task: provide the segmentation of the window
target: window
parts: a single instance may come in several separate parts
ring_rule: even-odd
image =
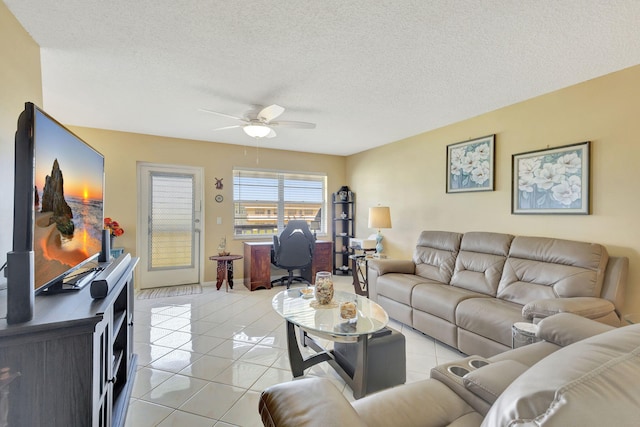
[[[234,236],[274,235],[283,230],[289,220],[306,220],[309,224],[312,231],[319,232],[326,232],[326,225],[322,212],[326,212],[325,201],[326,175],[320,174],[274,171],[253,169],[233,169],[234,224]]]

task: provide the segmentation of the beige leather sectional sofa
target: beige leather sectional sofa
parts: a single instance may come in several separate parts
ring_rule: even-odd
[[[429,379],[402,385],[373,394],[351,403],[327,378],[310,378],[279,384],[264,391],[258,403],[264,426],[320,426],[469,427],[526,426],[549,427],[584,426],[637,426],[640,410],[640,324],[616,328],[571,314],[557,314],[539,322],[538,335],[543,341],[505,352],[488,359],[472,356],[434,368]]]
[[[536,322],[554,313],[568,312],[619,327],[629,260],[623,257],[609,257],[606,248],[599,244],[540,237],[514,236],[507,234],[483,232],[460,233],[441,231],[423,231],[418,240],[412,260],[379,259],[369,262],[369,297],[385,308],[389,316],[465,353],[488,357],[510,349],[512,341],[512,325],[516,322]]]

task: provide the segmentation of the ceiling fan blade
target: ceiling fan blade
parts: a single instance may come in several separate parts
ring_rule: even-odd
[[[271,138],[276,137],[277,134],[276,133],[273,129],[270,129],[270,131],[266,136],[266,138]]]
[[[272,126],[284,127],[293,128],[308,129],[312,129],[316,128],[316,124],[314,123],[294,121],[281,121],[277,122],[273,122],[269,124]]]
[[[257,118],[262,121],[266,123],[270,122],[279,116],[284,112],[285,108],[275,104],[269,106],[262,109],[258,114]]]
[[[243,118],[234,116],[218,112],[201,108],[198,110],[200,111],[216,115],[223,117],[229,118],[242,121],[247,121]]]
[[[239,128],[243,126],[241,125],[231,125],[233,126],[229,126],[213,129],[215,131],[230,129],[235,128]]]

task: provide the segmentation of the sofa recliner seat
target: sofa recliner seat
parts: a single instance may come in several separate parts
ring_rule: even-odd
[[[422,231],[411,260],[380,259],[369,262],[369,293],[371,298],[385,308],[389,316],[467,354],[476,354],[488,357],[511,348],[511,326],[517,322],[536,322],[555,313],[570,312],[614,326],[619,326],[628,269],[628,259],[624,257],[610,257],[605,247],[600,244],[542,237],[516,236],[501,233],[479,232],[460,233],[443,231]]]
[[[540,342],[504,352],[486,359],[478,356],[471,356],[434,367],[431,372],[431,378],[391,388],[350,403],[329,379],[311,378],[275,385],[263,391],[258,405],[264,425],[269,427],[342,425],[346,426],[447,427],[468,427],[525,426],[547,427],[616,425],[621,426],[636,425],[640,406],[640,324],[617,328],[572,314],[562,313],[543,319],[539,324],[538,335]],[[460,371],[461,375],[452,374],[452,369],[467,367]]]

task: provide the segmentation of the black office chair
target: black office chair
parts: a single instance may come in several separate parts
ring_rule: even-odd
[[[282,284],[287,280],[287,288],[288,290],[293,280],[309,284],[309,281],[300,275],[294,276],[294,270],[302,270],[311,267],[315,245],[315,240],[306,221],[298,220],[290,220],[280,236],[273,236],[274,242],[272,256],[272,264],[279,268],[288,270],[288,275],[272,281],[272,285],[278,282]]]

